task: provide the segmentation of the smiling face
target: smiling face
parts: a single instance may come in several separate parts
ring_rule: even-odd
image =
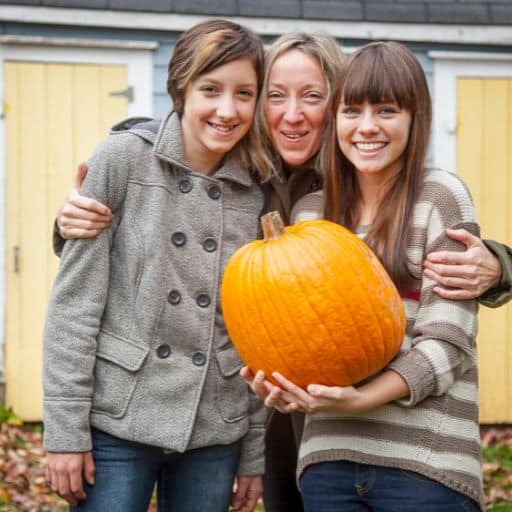
[[[207,173],[216,169],[222,159],[247,133],[251,127],[254,116],[258,86],[257,76],[253,65],[249,59],[237,59],[201,75],[186,86],[184,98],[184,110],[181,119],[185,156],[188,163],[193,169]]]
[[[400,107],[395,103],[389,103],[375,104],[366,102],[361,104],[346,104],[342,101],[339,106],[336,123],[338,144],[343,154],[354,166],[358,175],[367,175],[373,179],[384,180],[396,175],[402,168],[410,131],[412,117],[409,111]]]
[[[275,60],[270,70],[267,89],[264,93],[266,97],[265,116],[269,134],[274,148],[286,164],[293,166],[304,164],[318,152],[323,134],[328,92],[324,76],[321,67],[315,58],[297,49],[293,49],[284,53]]]

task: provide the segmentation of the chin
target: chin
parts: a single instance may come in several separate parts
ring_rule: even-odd
[[[301,154],[286,154],[282,156],[282,158],[286,165],[297,166],[302,165],[308,161],[311,157],[307,155]]]

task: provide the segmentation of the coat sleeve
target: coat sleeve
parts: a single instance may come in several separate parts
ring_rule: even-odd
[[[250,390],[249,417],[249,429],[242,440],[242,449],[237,474],[242,476],[261,475],[264,473],[264,444],[265,428],[269,414],[269,410],[259,398]]]
[[[503,305],[512,299],[512,248],[498,242],[490,240],[484,240],[484,242],[487,247],[498,259],[502,268],[502,277],[500,282],[496,287],[491,289],[486,292],[478,299],[480,304],[494,308]]]
[[[90,451],[91,445],[89,417],[93,387],[93,371],[95,362],[96,340],[106,302],[108,290],[110,249],[114,233],[119,222],[120,211],[126,192],[128,176],[129,142],[130,135],[118,135],[110,137],[99,146],[88,164],[89,169],[83,185],[83,193],[108,205],[114,213],[114,222],[96,238],[69,240],[64,246],[59,269],[49,301],[43,337],[44,445],[47,450],[58,452],[73,452]]]
[[[402,350],[394,360],[388,366],[401,375],[408,384],[410,396],[397,402],[404,406],[411,408],[430,395],[443,395],[461,375],[476,364],[477,303],[473,300],[460,301],[443,299],[433,292],[435,282],[422,275],[419,302],[416,310],[415,305],[406,303],[406,311],[410,306],[412,314],[408,316],[408,324],[413,320],[413,325],[407,327],[410,338],[410,347]],[[443,178],[437,181],[427,183],[422,197],[415,210],[413,235],[411,241],[409,252],[415,261],[422,262],[429,252],[444,250],[461,251],[465,248],[459,243],[447,238],[446,228],[463,228],[479,237],[479,230],[473,205],[467,189],[457,177],[444,174]],[[419,272],[421,276],[421,262]]]
[[[53,225],[52,240],[53,249],[55,256],[61,257],[64,246],[66,240],[62,237],[56,218]]]

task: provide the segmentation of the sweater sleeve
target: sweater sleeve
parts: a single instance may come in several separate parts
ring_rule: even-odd
[[[502,277],[500,283],[495,287],[484,293],[478,300],[483,305],[494,308],[503,305],[512,299],[512,248],[498,242],[490,240],[484,240],[484,242],[487,247],[498,259],[502,268]]]
[[[479,230],[473,205],[469,193],[464,185],[456,176],[440,171],[430,173],[414,213],[412,234],[409,249],[409,260],[415,263],[414,275],[421,280],[419,302],[405,300],[408,321],[406,346],[388,366],[401,375],[407,383],[410,391],[409,397],[398,402],[403,406],[412,407],[430,395],[440,395],[446,392],[461,375],[476,363],[475,339],[477,328],[477,304],[475,300],[460,301],[443,299],[432,291],[436,283],[421,274],[421,263],[429,252],[444,250],[465,250],[461,244],[450,239],[446,234],[446,228],[463,228],[479,237]]]
[[[114,213],[114,222],[96,238],[69,240],[64,247],[58,272],[49,301],[44,331],[43,350],[44,426],[44,445],[47,450],[58,452],[83,452],[91,449],[89,416],[93,389],[93,371],[95,362],[96,342],[107,297],[110,251],[113,235],[119,222],[119,212],[126,192],[128,172],[127,158],[129,153],[127,136],[108,137],[99,147],[88,164],[89,170],[83,185],[83,193],[107,204]]]

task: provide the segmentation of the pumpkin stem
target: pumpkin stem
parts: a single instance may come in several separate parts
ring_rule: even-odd
[[[262,216],[261,219],[262,230],[263,230],[264,241],[274,240],[279,238],[285,234],[285,229],[283,221],[278,211],[272,211]]]

